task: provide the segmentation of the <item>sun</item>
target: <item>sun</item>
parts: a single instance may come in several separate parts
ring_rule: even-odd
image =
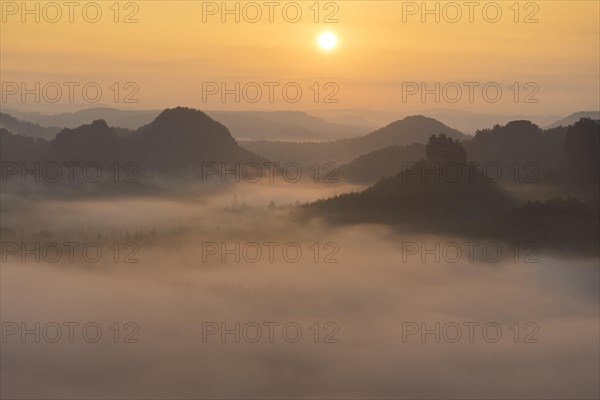
[[[321,34],[320,34],[317,41],[320,48],[324,50],[329,51],[336,47],[337,42],[337,38],[333,33],[329,32],[325,32]]]

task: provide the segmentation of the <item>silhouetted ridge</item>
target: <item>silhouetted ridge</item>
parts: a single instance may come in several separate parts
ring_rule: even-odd
[[[114,130],[107,125],[106,121],[100,119],[94,121],[90,124],[83,125],[77,128],[70,129],[66,128],[57,134],[57,138],[62,138],[72,136],[87,136],[91,137],[110,136],[114,136],[115,134]]]
[[[117,134],[104,120],[96,120],[88,125],[83,125],[77,128],[71,129],[66,128],[59,132],[51,143],[53,152],[60,159],[69,159],[69,161],[85,161],[87,160],[96,162],[108,158],[113,159],[119,155],[119,146]]]
[[[171,169],[188,168],[203,162],[241,162],[258,161],[258,157],[239,146],[226,127],[200,111],[181,107],[164,110],[153,122],[138,129],[132,137],[127,139],[135,150],[135,159],[149,168]]]
[[[467,138],[462,132],[455,130],[432,118],[426,117],[422,115],[407,116],[404,119],[393,122],[382,128],[371,133],[366,136],[347,140],[354,140],[362,142],[387,142],[391,140],[394,145],[401,144],[426,143],[431,135],[443,133],[450,138],[463,140]],[[404,143],[395,143],[400,139]]]
[[[395,128],[399,127],[417,130],[424,130],[428,131],[432,129],[447,129],[447,126],[441,122],[433,118],[422,115],[412,115],[388,124],[386,128]],[[458,136],[464,136],[462,133]]]
[[[494,221],[501,216],[509,214],[512,208],[518,204],[499,186],[486,180],[477,170],[470,172],[466,165],[466,156],[462,143],[443,134],[430,136],[429,141],[425,148],[428,159],[407,165],[405,169],[392,177],[382,179],[369,188],[359,193],[350,193],[313,203],[307,207],[317,214],[335,222],[403,224],[418,229],[427,229],[434,231],[476,230],[483,221]],[[451,178],[446,178],[442,171],[449,166],[452,171]]]
[[[141,174],[148,172],[166,173],[175,176],[181,173],[199,177],[204,163],[226,164],[250,162],[261,162],[265,160],[239,146],[226,127],[200,111],[181,107],[164,110],[150,123],[134,131],[110,127],[103,118],[73,129],[64,128],[50,143],[50,150],[45,152],[38,157],[39,161],[69,162],[67,161],[93,162],[105,166],[110,166],[117,162],[121,164],[134,163],[138,165]],[[33,146],[33,142],[25,141],[6,132],[2,152],[3,156],[17,150],[17,146]]]
[[[464,143],[469,161],[481,163],[499,163],[505,171],[510,171],[516,163],[522,165],[534,163],[541,167],[553,165],[562,157],[562,149],[566,132],[566,128],[557,128],[545,131],[529,121],[519,120],[510,122],[505,125],[496,125],[489,129],[482,129],[477,131],[473,139]]]
[[[153,122],[146,126],[139,129],[151,128],[156,132],[180,135],[189,135],[189,134],[210,136],[213,135],[223,135],[233,140],[230,133],[227,128],[204,113],[198,110],[181,107],[177,107],[172,109],[166,109],[157,116]]]
[[[598,120],[600,119],[600,111],[579,111],[581,112],[576,112],[566,117],[547,126],[546,129],[555,128],[561,126],[566,127],[574,124],[578,121],[583,118],[588,118]]]
[[[466,140],[468,137],[459,131],[451,128],[434,119],[420,115],[406,117],[401,120],[394,122],[367,135],[324,143],[295,143],[260,141],[244,143],[244,147],[274,161],[285,162],[293,161],[309,163],[316,162],[331,162],[344,163],[369,152],[392,146],[409,146],[415,143],[427,144],[430,135],[444,134],[453,139]]]
[[[39,138],[43,138],[49,140],[55,137],[55,135],[62,129],[57,127],[45,127],[32,123],[20,120],[6,113],[0,113],[0,127],[14,133]]]
[[[470,237],[498,238],[505,241],[534,242],[541,246],[579,251],[598,255],[598,201],[583,202],[570,196],[566,199],[554,198],[545,202],[528,203],[524,206],[501,186],[484,176],[479,168],[466,165],[468,160],[462,143],[441,134],[431,136],[425,150],[427,158],[407,167],[395,176],[382,179],[366,190],[356,193],[347,193],[306,205],[303,209],[308,213],[338,224],[353,223],[383,223],[416,232],[461,234]],[[598,121],[583,119],[569,128],[568,138],[565,144],[565,166],[561,169],[565,179],[595,182],[590,187],[597,190],[599,159],[598,152],[600,129]],[[506,135],[528,129],[533,138],[543,133],[536,125],[517,120],[506,127],[497,127],[483,134],[505,139]]]
[[[564,190],[575,196],[596,201],[600,199],[599,185],[600,175],[600,121],[587,118],[583,118],[567,128],[563,149],[563,159],[557,164],[542,171],[542,180],[557,184]]]

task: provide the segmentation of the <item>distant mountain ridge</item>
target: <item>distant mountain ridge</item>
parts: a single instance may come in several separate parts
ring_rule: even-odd
[[[580,111],[582,112],[577,112],[570,115],[549,125],[545,127],[546,129],[555,128],[561,126],[566,127],[575,123],[581,119],[581,118],[600,119],[600,111]]]
[[[226,125],[234,137],[246,140],[287,140],[291,141],[318,140],[322,141],[355,136],[366,133],[367,129],[349,124],[331,122],[300,111],[277,111],[267,112],[245,111],[205,111],[208,115]]]
[[[385,224],[409,232],[461,234],[467,237],[498,238],[506,243],[533,242],[541,246],[568,252],[578,251],[597,256],[600,233],[598,225],[598,177],[600,165],[600,122],[589,119],[582,119],[569,128],[564,146],[564,162],[557,163],[554,178],[544,183],[553,183],[562,186],[561,195],[568,198],[553,198],[543,202],[519,200],[499,183],[494,182],[483,175],[478,167],[474,167],[472,175],[466,165],[468,158],[462,143],[450,139],[444,135],[432,136],[425,148],[427,158],[391,177],[383,178],[363,191],[346,193],[304,205],[298,212],[298,218],[304,220],[315,217],[335,225],[358,224]],[[447,166],[462,172],[445,178],[442,174],[433,174]],[[589,194],[582,201],[570,196],[578,186]],[[537,126],[530,123],[532,132]]]
[[[0,127],[17,134],[38,138],[42,138],[50,140],[62,129],[58,127],[45,127],[29,122],[20,120],[8,114],[0,113]]]
[[[478,130],[475,136],[461,142],[470,161],[484,165],[494,164],[503,170],[502,180],[510,180],[515,178],[515,174],[522,179],[526,176],[538,178],[544,168],[553,167],[563,159],[563,149],[569,128],[561,126],[544,130],[530,121],[516,120],[503,125],[496,125],[491,128]],[[417,161],[425,157],[424,144],[415,144],[410,146],[391,146],[361,155],[346,164],[341,165],[339,169],[339,176],[346,181],[360,183],[373,183],[379,179],[392,176],[400,172],[405,163]]]
[[[76,128],[84,124],[88,124],[92,121],[102,119],[106,121],[109,126],[134,129],[149,123],[160,114],[162,110],[123,110],[107,107],[96,107],[81,110],[74,112],[66,112],[57,114],[49,115],[33,112],[20,112],[16,110],[7,110],[8,113],[20,119],[44,126],[56,126],[62,128]]]
[[[399,120],[366,135],[352,138],[323,143],[291,143],[276,141],[245,141],[241,144],[246,148],[268,159],[283,162],[302,162],[306,163],[319,162],[330,162],[345,163],[359,156],[369,152],[391,146],[404,146],[419,143],[425,144],[431,135],[443,133],[454,139],[464,140],[469,138],[461,132],[445,125],[437,120],[420,115],[416,115]]]
[[[204,110],[205,114],[227,126],[232,135],[236,138],[255,140],[317,140],[322,141],[354,136],[368,132],[366,128],[352,125],[332,122],[308,114],[300,111],[222,111]],[[75,128],[95,120],[104,119],[109,126],[131,129],[135,129],[148,124],[160,114],[162,110],[122,110],[106,107],[97,107],[74,112],[46,115],[34,112],[21,112],[14,110],[8,110],[8,114],[20,119],[43,127],[48,126],[54,126],[53,130],[57,132],[63,128]],[[50,139],[49,134],[45,138]]]
[[[39,154],[38,161],[60,162],[65,161],[95,162],[101,165],[109,165],[116,162],[136,162],[142,171],[167,172],[196,171],[201,164],[207,162],[222,163],[245,162],[262,162],[262,158],[240,147],[225,126],[198,110],[178,107],[164,110],[150,123],[134,131],[112,128],[103,119],[72,129],[66,128],[57,134],[55,139],[48,141],[13,134],[3,129],[1,150],[3,161],[11,161],[32,160],[27,154]]]

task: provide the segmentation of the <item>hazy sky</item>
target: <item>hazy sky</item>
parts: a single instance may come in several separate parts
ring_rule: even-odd
[[[69,101],[67,82],[79,82],[73,93],[73,103],[102,104],[120,107],[153,108],[181,105],[210,109],[304,109],[361,108],[393,110],[450,108],[493,113],[566,114],[574,111],[599,109],[599,97],[599,3],[595,1],[549,1],[527,2],[474,2],[471,7],[464,2],[427,2],[428,10],[439,10],[439,23],[434,13],[424,15],[421,2],[378,1],[296,2],[228,2],[227,7],[232,10],[239,6],[239,23],[235,22],[236,14],[223,15],[222,2],[180,1],[152,1],[120,2],[118,17],[113,1],[81,2],[72,12],[73,23],[69,22],[69,8],[58,1],[61,17],[57,17],[57,8],[44,2],[27,2],[29,9],[38,7],[40,22],[35,22],[36,12],[24,15],[22,2],[2,1],[1,68],[3,88],[2,106],[23,102],[19,92],[15,93],[12,84],[26,82],[30,88],[40,81],[40,103],[36,105],[34,95],[26,95],[24,106],[53,106],[48,100],[58,98],[57,104]],[[440,102],[436,103],[434,93],[427,95],[424,103],[419,92],[402,99],[409,89],[418,90],[423,81],[432,89],[439,81]],[[317,36],[328,31],[337,35],[338,45],[329,52],[318,47]],[[82,86],[96,81],[103,92],[96,103],[84,100]],[[236,81],[240,83],[237,103],[234,94],[221,98],[221,82],[235,90]],[[463,82],[473,82],[473,102],[469,102],[469,87]],[[483,87],[486,83],[488,99],[498,98],[497,102],[485,101]],[[55,81],[64,91],[58,96],[54,84],[43,86]],[[88,99],[95,99],[95,87],[90,87]],[[124,103],[127,94],[139,103]],[[273,85],[273,102],[269,101],[269,85]],[[338,103],[325,103],[327,95]],[[323,22],[329,16],[339,22]],[[138,22],[124,23],[128,16]],[[496,97],[497,87],[502,89],[501,97]],[[405,82],[415,82],[416,86],[406,87]],[[116,98],[115,82],[119,83],[119,92]],[[284,97],[283,88],[286,84],[288,100]],[[96,3],[102,13],[97,19]],[[316,83],[320,89],[315,103]],[[253,24],[258,11],[263,15]],[[298,87],[303,91],[301,96],[295,95]],[[521,89],[517,95],[515,81]],[[257,86],[263,94],[258,98]]]

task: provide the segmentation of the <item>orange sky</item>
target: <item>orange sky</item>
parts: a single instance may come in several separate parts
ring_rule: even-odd
[[[448,108],[491,113],[558,114],[599,108],[600,77],[599,1],[554,1],[518,2],[519,16],[515,15],[515,1],[475,2],[471,22],[466,2],[427,2],[427,8],[439,7],[440,23],[435,22],[436,14],[422,15],[422,2],[380,1],[296,2],[227,2],[227,7],[240,7],[240,23],[235,23],[235,15],[225,15],[226,23],[221,22],[221,2],[181,1],[153,1],[119,2],[119,15],[115,16],[115,1],[79,2],[73,13],[73,22],[69,23],[69,8],[57,1],[62,15],[56,23],[49,22],[58,14],[50,2],[28,2],[27,7],[34,11],[37,3],[40,22],[35,22],[36,12],[23,16],[22,2],[2,1],[1,50],[2,104],[52,109],[51,99],[56,97],[52,83],[42,94],[42,86],[54,81],[64,88],[57,103],[68,102],[68,88],[63,82],[77,82],[73,102],[91,106],[101,104],[126,108],[158,108],[179,105],[208,109],[302,109],[361,108],[392,110],[410,110]],[[440,102],[436,104],[434,94],[428,95],[423,103],[420,92],[402,99],[407,82],[426,83],[430,89],[440,82]],[[227,95],[224,102],[219,93],[203,96],[203,90],[211,88],[210,81],[233,89],[238,81],[240,101],[236,103],[234,94]],[[27,95],[24,102],[11,84],[23,82],[33,89],[35,82],[40,82],[40,103],[36,105],[34,95]],[[338,46],[329,53],[316,45],[316,37],[327,30],[338,36]],[[80,87],[94,81],[103,91],[97,103],[86,102]],[[495,104],[485,99],[481,88],[491,82],[488,94],[493,97],[498,86],[503,94]],[[471,103],[465,82],[476,82]],[[103,12],[96,23],[87,22],[95,18],[95,3]],[[254,17],[259,8],[263,17],[255,23],[248,21]],[[139,22],[123,23],[128,14]],[[330,13],[338,22],[323,22]],[[127,94],[139,103],[124,103]],[[273,103],[269,101],[269,85],[273,86]],[[494,24],[497,4],[502,14]],[[528,94],[538,103],[524,103]],[[328,94],[338,103],[323,102]],[[255,87],[261,87],[262,96],[254,103],[258,93]],[[270,3],[273,8],[273,22],[269,21]],[[281,89],[287,84],[288,101]],[[293,23],[298,8],[303,14]],[[539,22],[525,23],[526,16]],[[295,96],[298,87],[302,90],[302,96]],[[515,82],[519,82],[520,90],[517,96]],[[114,81],[121,88],[117,96]],[[441,90],[448,82],[446,96]],[[457,86],[461,87],[462,95],[458,97]]]

